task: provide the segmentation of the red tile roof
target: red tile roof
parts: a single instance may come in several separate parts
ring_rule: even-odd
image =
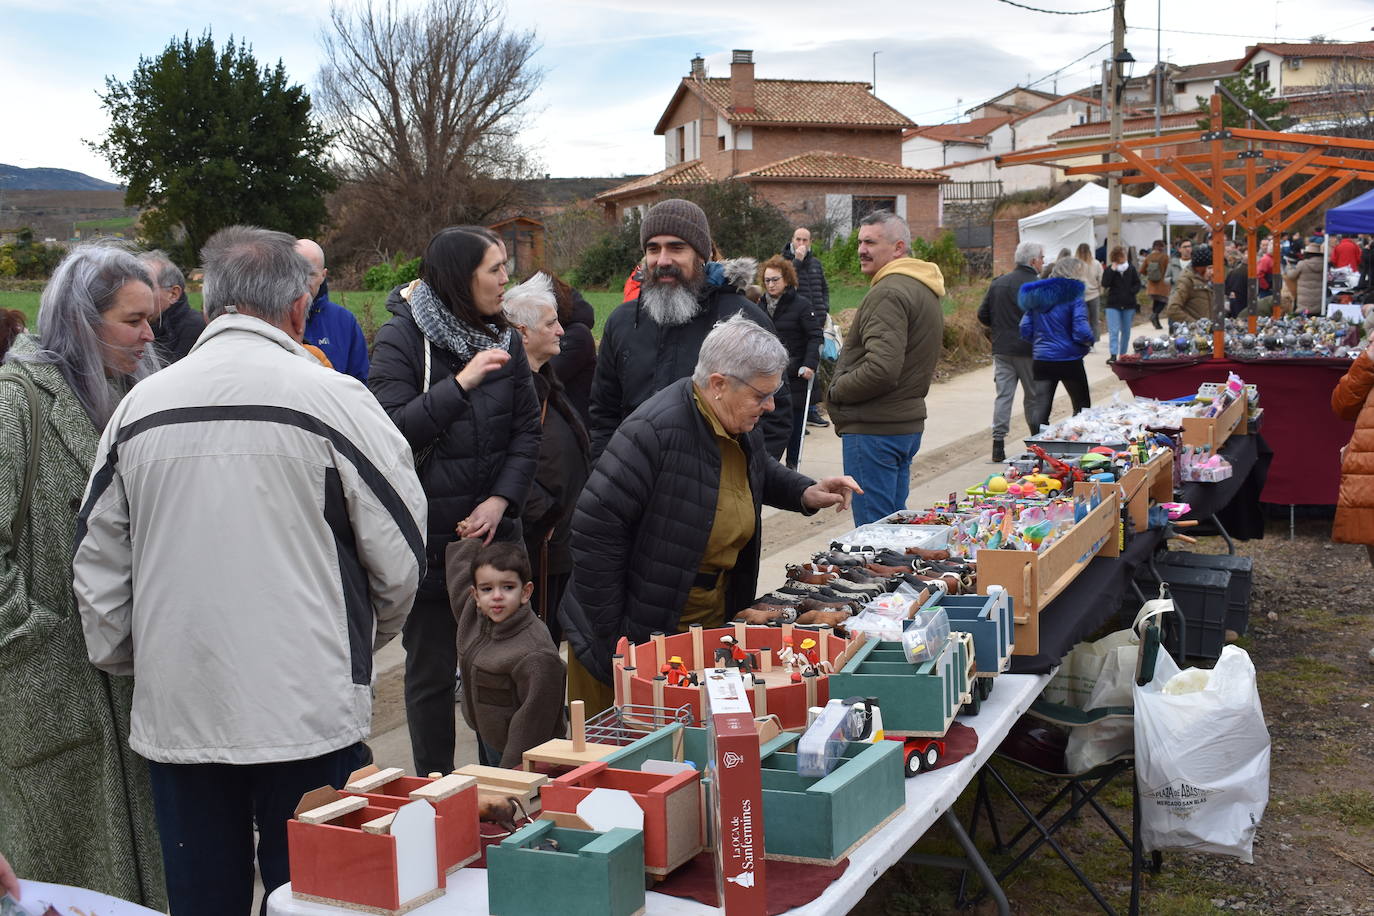
[[[1238,59],[1201,63],[1178,68],[1168,75],[1167,79],[1174,82],[1188,82],[1203,79],[1212,79],[1234,75],[1241,70],[1244,62],[1244,58]]]
[[[599,201],[614,199],[641,191],[654,189],[660,187],[685,186],[708,183],[716,180],[699,159],[674,165],[653,174],[639,178],[597,194],[594,199]]]
[[[785,125],[903,129],[916,126],[913,122],[872,94],[867,83],[859,82],[758,79],[754,80],[755,108],[752,112],[737,114],[731,111],[731,81],[727,78],[710,78],[699,80],[684,78],[655,129],[655,134],[662,134],[666,128],[665,120],[687,90],[696,93],[734,125]]]
[[[1258,52],[1264,50],[1284,58],[1338,58],[1343,57],[1374,58],[1374,41],[1344,43],[1334,42],[1302,43],[1261,43],[1248,47],[1245,55],[1240,61],[1242,67]]]
[[[910,168],[893,163],[874,159],[819,150],[796,155],[743,173],[735,177],[742,179],[868,181],[939,182],[949,180],[947,176],[932,171]]]
[[[904,140],[914,136],[919,136],[938,141],[972,143],[981,145],[985,144],[987,135],[994,129],[1013,120],[1012,114],[979,118],[964,122],[917,127],[902,134]]]
[[[1074,125],[1051,134],[1048,139],[1055,141],[1062,141],[1072,139],[1106,139],[1110,132],[1110,121],[1093,121],[1082,124]],[[1198,119],[1203,116],[1200,110],[1162,115],[1161,126],[1163,131],[1173,132],[1192,129],[1196,127]],[[1124,118],[1122,128],[1123,136],[1150,133],[1154,130],[1155,119],[1153,115]]]

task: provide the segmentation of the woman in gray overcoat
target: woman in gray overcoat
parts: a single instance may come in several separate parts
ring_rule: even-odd
[[[71,556],[77,515],[103,427],[127,387],[156,368],[149,319],[153,309],[152,287],[144,266],[127,250],[90,244],[74,249],[57,269],[42,295],[36,336],[17,337],[0,369],[0,761],[0,846],[20,877],[89,888],[158,909],[166,909],[164,879],[145,762],[127,747],[133,680],[105,675],[90,665],[72,590]],[[26,517],[18,517],[33,435],[30,396],[20,377],[30,380],[41,417],[37,475]]]

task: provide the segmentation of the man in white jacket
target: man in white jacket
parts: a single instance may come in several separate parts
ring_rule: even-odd
[[[371,394],[358,380],[324,368],[298,344],[309,304],[309,266],[284,233],[234,226],[215,234],[203,249],[207,327],[187,357],[137,386],[121,403],[104,432],[78,523],[74,561],[75,588],[91,661],[103,670],[136,677],[129,745],[148,760],[173,916],[245,916],[253,897],[253,824],[259,828],[258,864],[267,893],[288,880],[285,825],[303,793],[326,783],[339,787],[364,759],[370,726],[372,653],[399,632],[424,570],[425,503],[410,449]]]

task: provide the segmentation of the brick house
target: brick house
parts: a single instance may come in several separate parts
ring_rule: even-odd
[[[949,179],[936,173],[902,166],[902,133],[916,125],[870,93],[870,85],[861,82],[755,79],[752,51],[735,50],[729,78],[708,78],[701,57],[692,59],[690,75],[682,79],[654,129],[665,141],[665,169],[596,195],[609,219],[623,219],[634,209],[642,211],[682,187],[724,180],[745,181],[758,197],[775,205],[794,223],[814,226],[827,220],[837,232],[848,233],[866,213],[887,207],[907,219],[914,235],[932,237],[940,226],[941,183]]]

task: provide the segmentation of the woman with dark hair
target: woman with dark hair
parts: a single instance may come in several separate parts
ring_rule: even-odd
[[[1102,285],[1107,293],[1106,311],[1109,342],[1108,364],[1114,363],[1119,356],[1128,352],[1130,332],[1138,306],[1138,297],[1142,284],[1136,267],[1128,261],[1127,250],[1119,245],[1111,249],[1109,269],[1103,274]]]
[[[1091,405],[1083,359],[1093,342],[1084,301],[1083,263],[1075,257],[1066,255],[1054,262],[1049,278],[1024,284],[1018,294],[1018,304],[1024,313],[1020,325],[1021,338],[1032,341],[1032,373],[1038,384],[1038,415],[1030,431],[1034,436],[1049,419],[1057,384],[1062,381],[1071,399],[1074,414]]]
[[[797,275],[792,261],[777,254],[762,265],[759,275],[764,294],[759,304],[768,312],[778,337],[787,351],[789,359],[784,378],[789,388],[792,407],[792,429],[785,456],[785,465],[795,471],[798,465],[809,402],[815,393],[811,388],[819,360],[825,314],[797,292]]]
[[[18,335],[0,368],[0,756],[0,846],[25,878],[88,888],[162,910],[167,902],[146,761],[128,748],[133,678],[108,675],[91,666],[73,591],[72,552],[78,513],[102,432],[124,392],[158,367],[149,319],[154,313],[154,290],[146,268],[127,249],[99,244],[75,247],[54,272],[41,297],[38,336]]]
[[[446,544],[460,537],[521,541],[520,515],[536,469],[540,443],[539,406],[521,339],[502,314],[502,299],[507,279],[505,248],[497,235],[480,226],[444,228],[431,240],[422,259],[419,280],[393,291],[386,304],[394,316],[376,334],[368,386],[411,445],[428,502],[427,571],[403,631],[406,660],[406,711],[417,773],[452,771],[455,742],[453,695],[457,662],[456,627],[444,579]]]
[[[564,331],[559,352],[549,360],[554,373],[563,384],[566,397],[578,413],[585,427],[590,423],[589,407],[591,387],[597,361],[596,342],[592,333],[595,323],[595,311],[581,294],[558,276],[545,272],[551,281],[557,306],[557,318]]]

